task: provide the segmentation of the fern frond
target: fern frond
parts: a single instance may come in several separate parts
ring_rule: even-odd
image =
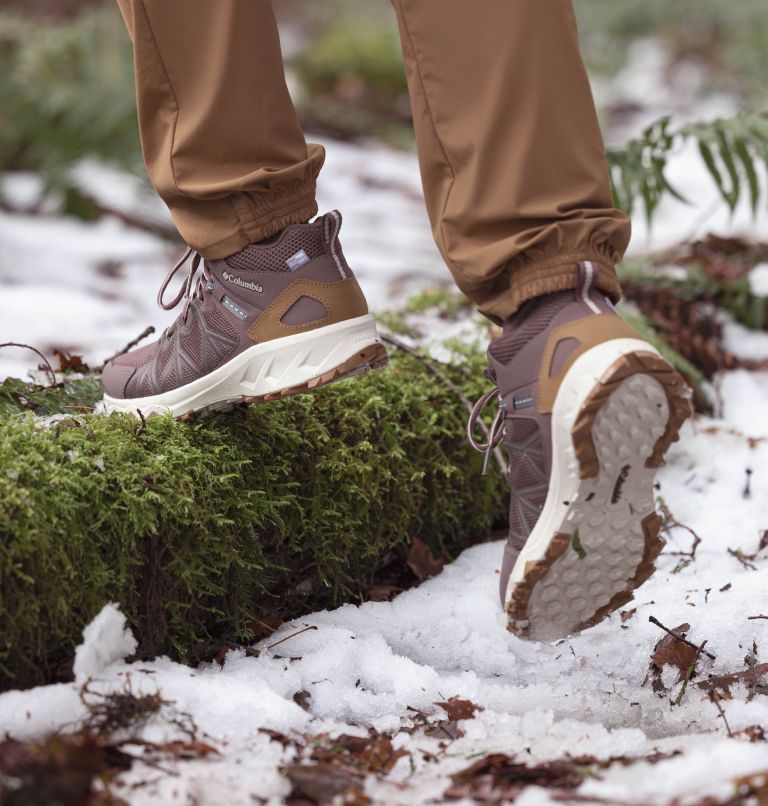
[[[746,112],[730,118],[722,118],[707,122],[696,122],[671,131],[671,117],[666,116],[647,127],[638,138],[631,139],[625,148],[607,150],[614,201],[617,207],[631,214],[640,202],[649,225],[662,197],[668,194],[683,202],[689,202],[667,179],[668,160],[670,156],[688,142],[694,142],[719,195],[732,212],[747,191],[753,215],[756,214],[762,196],[767,192],[761,185],[757,165],[768,167],[768,113]]]

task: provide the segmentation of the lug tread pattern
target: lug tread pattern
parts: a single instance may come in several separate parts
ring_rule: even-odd
[[[512,586],[506,606],[509,630],[521,637],[539,640],[555,640],[588,628],[631,600],[634,591],[654,573],[656,559],[665,545],[660,533],[661,519],[655,510],[653,483],[667,448],[679,438],[679,429],[691,413],[690,392],[682,377],[658,355],[635,351],[616,360],[595,386],[577,415],[572,431],[576,462],[566,471],[579,477],[579,491],[574,501],[567,502],[560,525],[550,540],[543,557],[527,563],[521,580]]]

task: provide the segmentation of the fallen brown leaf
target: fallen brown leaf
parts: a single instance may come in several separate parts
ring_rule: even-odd
[[[409,567],[420,581],[436,575],[441,571],[447,560],[443,557],[436,559],[433,556],[429,547],[419,537],[414,537],[411,546],[407,561]]]
[[[398,595],[403,592],[403,588],[390,585],[373,585],[368,588],[368,597],[370,601],[377,602],[388,602],[393,600]]]
[[[72,354],[67,351],[54,348],[52,352],[59,364],[58,371],[61,372],[71,371],[76,372],[88,372],[89,368],[80,355]]]
[[[452,777],[453,785],[445,792],[445,796],[453,799],[470,798],[483,802],[487,801],[514,800],[523,788],[533,785],[545,788],[565,789],[572,790],[580,786],[584,778],[578,766],[570,760],[557,760],[538,765],[530,765],[515,762],[513,758],[499,753],[485,756]]]
[[[738,672],[724,675],[711,676],[707,679],[699,682],[698,687],[709,692],[720,695],[723,700],[731,697],[730,687],[743,682],[748,692],[747,700],[751,700],[758,694],[768,694],[768,663],[762,663]]]
[[[693,647],[678,640],[673,635],[665,635],[656,645],[655,649],[651,656],[651,661],[660,671],[665,664],[678,668],[678,683],[686,677],[689,669],[694,666],[697,656],[697,650]],[[690,630],[690,625],[686,623],[674,628],[672,632],[682,637]]]
[[[296,692],[293,696],[293,699],[295,703],[299,705],[303,710],[308,711],[310,710],[311,694],[304,690]]]
[[[434,703],[438,706],[443,709],[451,720],[461,720],[473,718],[477,711],[483,710],[482,708],[469,700],[453,697],[446,701]]]
[[[363,774],[357,774],[329,763],[319,763],[310,765],[289,765],[281,770],[292,785],[291,799],[303,797],[316,804],[329,803],[339,796],[343,796],[343,802],[362,806],[370,802],[361,790]]]

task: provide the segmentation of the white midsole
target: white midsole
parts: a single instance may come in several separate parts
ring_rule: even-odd
[[[625,355],[638,351],[659,354],[647,341],[626,338],[607,341],[589,350],[579,357],[568,371],[558,391],[552,413],[552,466],[548,493],[542,512],[516,561],[507,585],[505,600],[509,603],[513,586],[522,581],[527,563],[543,559],[554,533],[569,531],[563,527],[567,509],[562,502],[573,503],[577,497],[581,483],[578,461],[575,454],[572,433],[573,426],[586,400],[600,379],[618,359]]]
[[[243,397],[259,397],[301,385],[344,363],[362,349],[381,343],[373,316],[369,314],[353,319],[254,345],[210,373],[185,385],[158,395],[127,399],[104,396],[105,413],[118,412],[135,413],[139,411],[145,416],[162,413],[178,416],[224,401],[237,400]]]

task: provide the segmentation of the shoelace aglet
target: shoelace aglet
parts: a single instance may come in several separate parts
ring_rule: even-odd
[[[488,474],[490,463],[492,453],[494,449],[491,443],[489,443],[484,455],[483,463],[481,472],[481,476],[485,476]]]

